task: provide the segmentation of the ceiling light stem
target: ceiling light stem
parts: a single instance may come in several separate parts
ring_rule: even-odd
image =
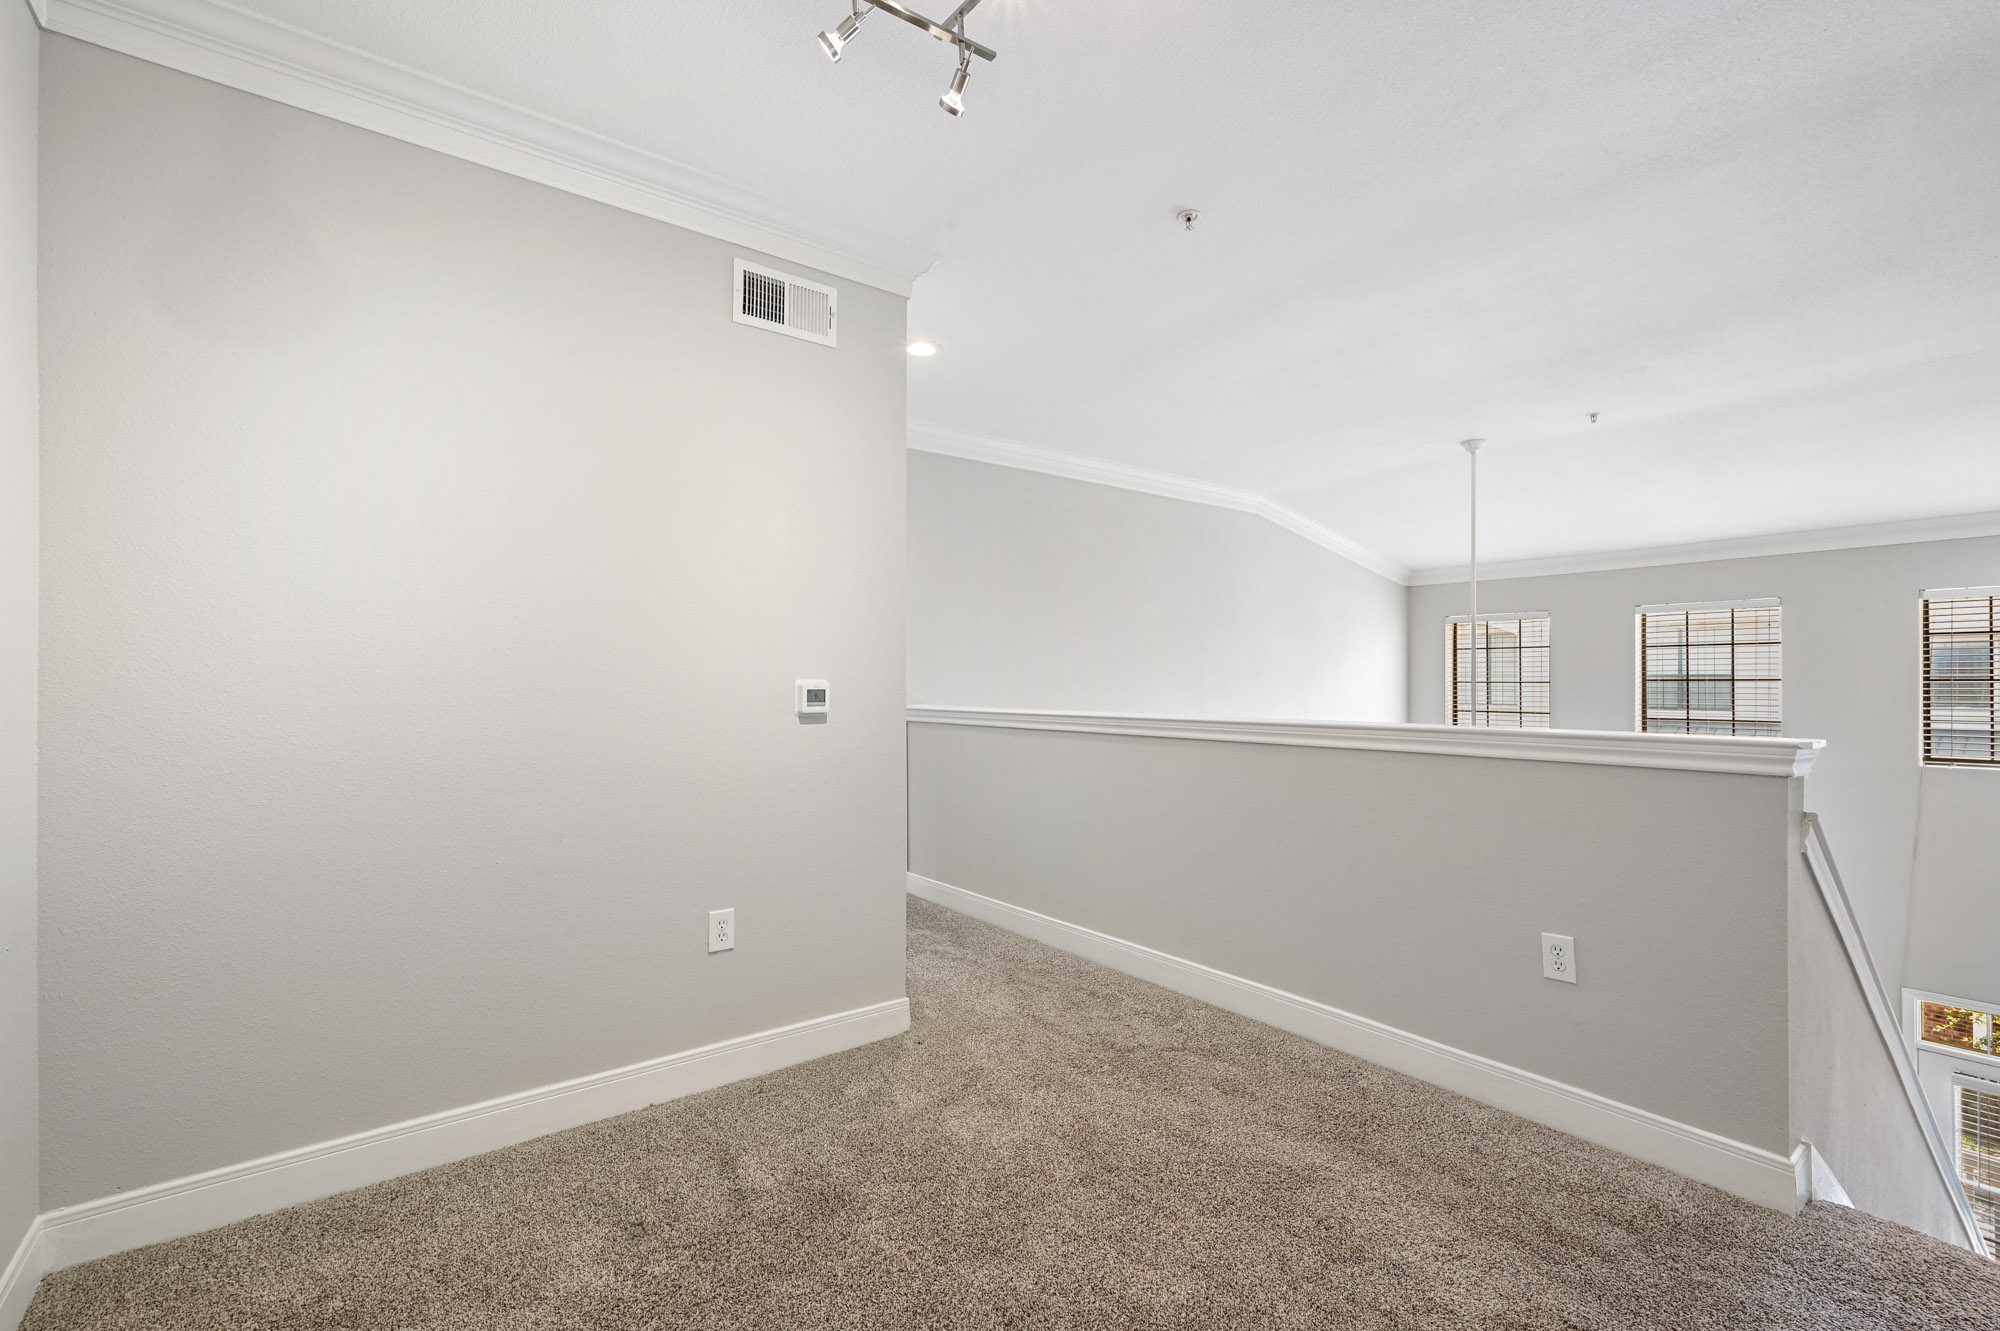
[[[1485,441],[1478,438],[1462,440],[1461,445],[1468,455],[1469,467],[1469,559],[1468,570],[1469,610],[1467,630],[1468,683],[1471,691],[1470,708],[1476,725],[1479,708],[1479,684],[1478,541],[1477,453]]]

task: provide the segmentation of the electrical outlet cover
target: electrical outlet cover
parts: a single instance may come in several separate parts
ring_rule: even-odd
[[[735,945],[734,909],[715,910],[709,913],[707,950],[710,954],[733,950]]]
[[[1542,939],[1543,973],[1545,978],[1573,984],[1577,982],[1577,967],[1574,937],[1544,933]]]

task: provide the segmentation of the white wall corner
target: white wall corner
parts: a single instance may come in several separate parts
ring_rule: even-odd
[[[36,1217],[30,1224],[4,1267],[0,1269],[0,1331],[15,1331],[22,1320],[45,1270],[42,1218]]]
[[[1807,1199],[1854,1209],[1854,1204],[1837,1178],[1824,1155],[1809,1143],[1801,1143],[1799,1150],[1805,1153],[1807,1170]]]
[[[1180,475],[913,420],[908,424],[908,447],[912,450],[988,463],[1253,514],[1394,582],[1405,582],[1408,569],[1268,496]]]
[[[52,1270],[202,1231],[490,1151],[844,1051],[907,1031],[909,1024],[908,998],[898,998],[407,1121],[51,1211],[39,1217],[39,1268]]]
[[[2000,535],[2000,514],[1991,512],[1852,526],[1566,556],[1481,563],[1481,582],[1592,572],[1983,537]],[[1412,570],[1404,580],[1412,586],[1464,583],[1468,571],[1461,565]]]
[[[1247,979],[912,873],[908,877],[909,893],[1175,991],[1488,1104],[1779,1211],[1795,1214],[1799,1204],[1799,1161],[1709,1131]]]
[[[472,91],[285,24],[209,0],[41,0],[38,16],[49,30],[321,115],[736,244],[787,261],[908,297],[914,282],[938,257],[915,246],[846,228],[656,154]]]

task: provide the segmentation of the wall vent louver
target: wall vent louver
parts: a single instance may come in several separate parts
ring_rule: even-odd
[[[734,321],[829,346],[836,346],[837,292],[832,288],[737,260],[735,264]]]

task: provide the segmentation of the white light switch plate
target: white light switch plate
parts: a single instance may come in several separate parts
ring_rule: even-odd
[[[707,950],[711,954],[735,949],[735,937],[734,908],[712,911],[709,915]]]
[[[1542,933],[1543,974],[1545,978],[1573,984],[1577,982],[1577,967],[1574,937]]]

